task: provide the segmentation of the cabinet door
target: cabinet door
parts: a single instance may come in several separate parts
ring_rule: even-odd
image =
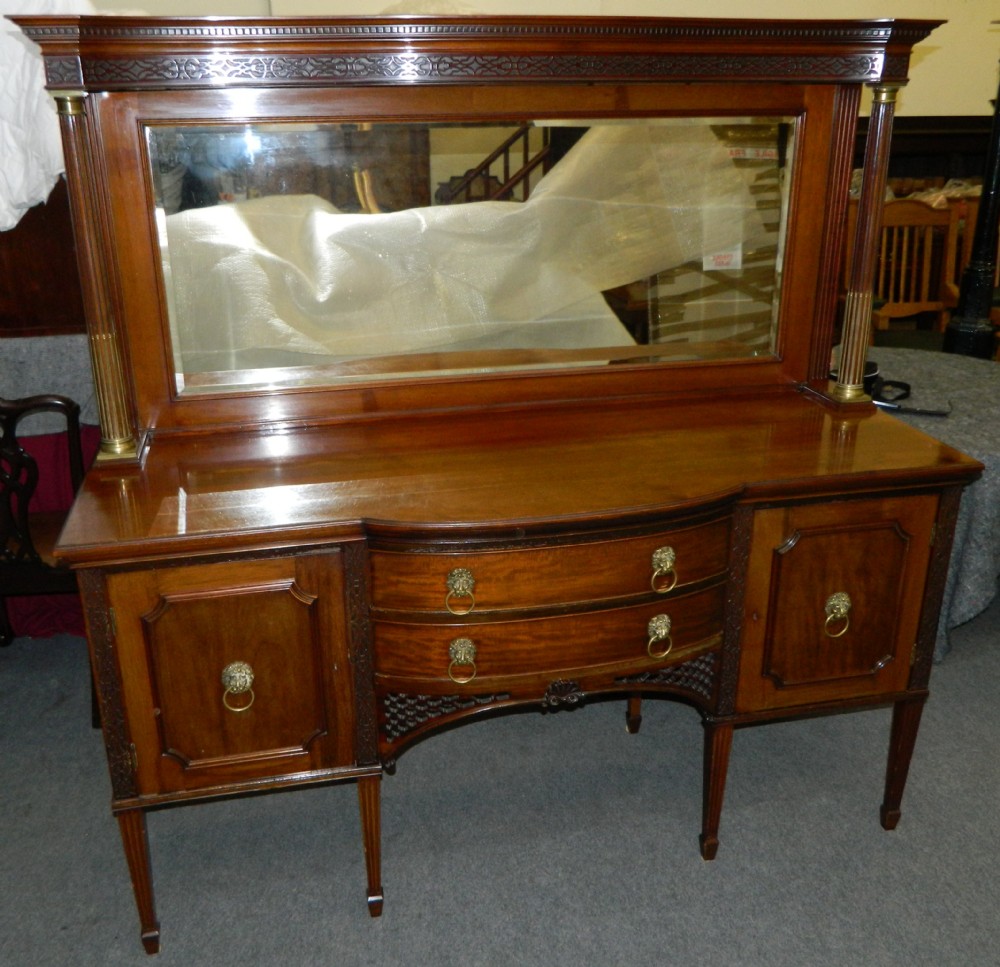
[[[136,750],[137,784],[140,795],[164,794],[346,766],[353,762],[353,694],[344,617],[342,555],[334,552],[293,557],[157,568],[110,575],[109,585],[128,730]]]
[[[738,711],[747,712],[893,692],[906,689],[919,621],[937,506],[935,494],[904,497],[839,501],[762,510],[755,514],[747,580],[737,704]]]

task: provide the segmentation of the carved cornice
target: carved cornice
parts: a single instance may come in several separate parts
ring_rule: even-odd
[[[736,80],[752,77],[763,81],[852,82],[905,81],[910,46],[928,35],[937,21],[789,21],[617,18],[393,18],[200,20],[117,17],[15,17],[25,33],[43,47],[49,87],[76,85],[91,90],[145,89],[231,85],[293,86],[350,83],[456,83],[479,78],[510,81],[593,81],[641,78],[653,80]]]
[[[142,41],[294,41],[323,40],[516,39],[591,38],[693,41],[772,41],[841,44],[917,43],[944,21],[879,19],[869,20],[771,20],[763,19],[603,17],[419,17],[269,18],[171,18],[82,16],[56,17],[19,16],[11,18],[23,26],[33,40]]]

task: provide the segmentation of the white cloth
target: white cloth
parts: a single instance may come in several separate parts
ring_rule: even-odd
[[[58,120],[53,101],[45,89],[44,70],[39,49],[6,16],[12,14],[37,15],[94,13],[94,7],[86,0],[0,0],[0,231],[13,228],[28,209],[46,200],[64,168]]]

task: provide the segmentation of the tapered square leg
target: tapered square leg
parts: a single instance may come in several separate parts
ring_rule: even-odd
[[[886,775],[884,797],[880,812],[881,825],[887,830],[895,829],[901,815],[900,807],[926,696],[922,695],[900,701],[894,704]]]
[[[135,901],[140,918],[142,943],[148,955],[158,953],[160,932],[155,910],[145,812],[139,808],[118,814],[117,819],[131,877]]]
[[[630,695],[627,701],[626,724],[626,729],[630,734],[634,734],[638,733],[641,725],[642,719],[641,709],[642,705],[642,698],[638,695]]]
[[[703,776],[703,824],[700,839],[700,848],[703,859],[711,860],[715,858],[719,844],[718,833],[733,735],[733,725],[704,722],[705,734]]]
[[[358,782],[358,791],[362,831],[368,886],[368,908],[371,917],[378,917],[382,914],[383,896],[381,883],[380,818],[380,791],[381,775],[361,778]]]

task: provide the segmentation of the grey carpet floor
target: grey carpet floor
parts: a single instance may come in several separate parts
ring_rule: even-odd
[[[110,790],[100,735],[90,729],[85,651],[80,639],[19,640],[0,654],[0,965],[25,965],[358,965],[459,967],[533,965],[739,965],[851,967],[989,967],[1000,963],[1000,606],[955,632],[953,653],[936,668],[898,829],[888,834],[877,824],[890,712],[881,710],[746,729],[736,733],[717,861],[700,860],[701,725],[693,709],[666,702],[647,701],[640,735],[625,733],[623,703],[602,703],[545,716],[531,713],[466,726],[422,743],[400,758],[397,774],[383,780],[383,877],[386,910],[378,921],[368,918],[355,787],[339,785],[170,809],[151,814],[148,824],[163,948],[155,960],[144,955],[116,824],[108,809]]]

